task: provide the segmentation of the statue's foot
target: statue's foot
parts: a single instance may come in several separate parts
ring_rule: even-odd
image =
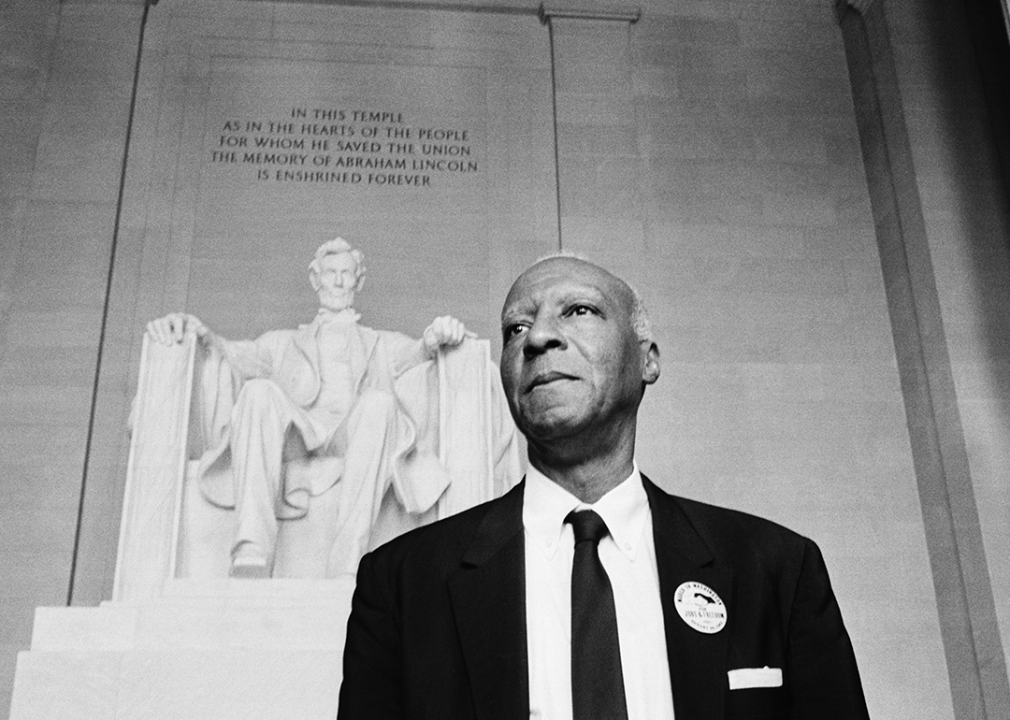
[[[245,579],[268,579],[271,574],[266,553],[258,545],[244,541],[234,552],[230,573],[230,577]]]

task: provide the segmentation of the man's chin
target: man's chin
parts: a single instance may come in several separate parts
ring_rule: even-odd
[[[537,443],[548,444],[576,436],[582,426],[577,419],[569,414],[555,413],[543,413],[532,419],[528,416],[523,418],[519,424],[521,430],[528,439]]]

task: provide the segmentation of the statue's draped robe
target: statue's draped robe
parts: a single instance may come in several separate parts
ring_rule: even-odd
[[[243,383],[253,378],[266,378],[276,384],[293,405],[293,426],[308,457],[289,457],[282,480],[282,500],[276,507],[278,518],[291,519],[306,515],[310,497],[326,491],[339,481],[344,463],[335,451],[342,429],[339,416],[316,404],[323,392],[322,377],[334,374],[334,368],[325,368],[328,358],[321,357],[318,336],[326,314],[321,313],[314,321],[295,330],[269,331],[255,340],[211,343],[200,374],[199,404],[204,451],[200,459],[198,474],[202,495],[214,505],[228,509],[236,506],[235,487],[231,471],[231,436],[234,404]],[[437,407],[437,392],[424,365],[431,366],[420,341],[395,332],[378,331],[356,324],[356,314],[346,321],[346,367],[338,370],[348,375],[355,397],[377,391],[395,399],[395,427],[387,436],[381,468],[389,468],[389,477],[368,478],[365,482],[384,484],[390,481],[401,505],[410,513],[423,513],[432,507],[450,482],[423,440],[429,423],[429,407]]]

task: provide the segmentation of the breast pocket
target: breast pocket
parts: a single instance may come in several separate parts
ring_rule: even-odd
[[[788,714],[788,697],[782,687],[762,687],[744,689],[728,690],[727,695],[727,720],[748,719],[759,720],[772,720],[776,718],[786,718]]]

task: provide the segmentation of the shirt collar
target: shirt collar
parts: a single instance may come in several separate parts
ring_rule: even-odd
[[[635,461],[631,474],[627,478],[592,505],[583,502],[532,466],[527,469],[523,509],[523,520],[526,531],[549,557],[553,557],[559,545],[565,526],[564,519],[570,511],[577,509],[592,509],[598,513],[607,525],[613,540],[620,551],[631,561],[635,559],[649,515],[649,505],[639,469]]]

